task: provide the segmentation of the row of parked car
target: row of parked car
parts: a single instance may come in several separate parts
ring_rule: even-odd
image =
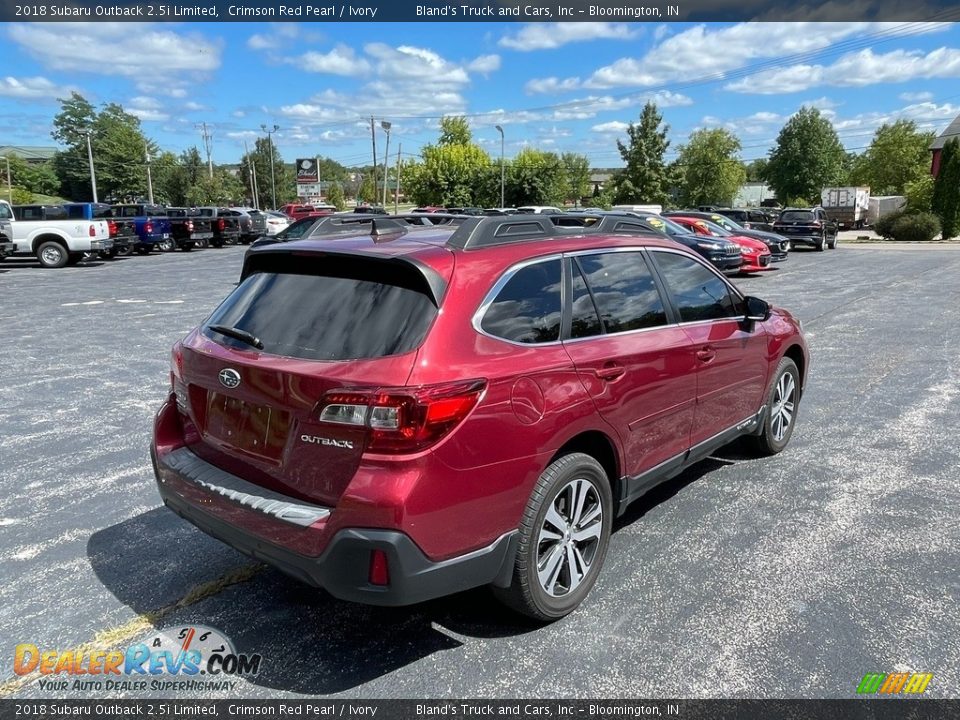
[[[246,207],[167,207],[146,203],[112,204],[87,202],[56,205],[13,205],[0,200],[0,256],[34,256],[44,268],[58,268],[77,263],[90,254],[109,259],[134,253],[146,255],[154,251],[189,250],[251,242],[261,236],[277,232],[288,224],[289,218],[279,213],[269,213]]]

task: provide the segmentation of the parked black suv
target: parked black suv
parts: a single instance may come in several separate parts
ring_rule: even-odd
[[[823,208],[819,207],[811,208],[788,208],[783,210],[774,224],[774,232],[788,238],[792,244],[802,244],[814,247],[817,251],[823,251],[827,248],[836,249],[838,241],[838,224],[829,218]]]

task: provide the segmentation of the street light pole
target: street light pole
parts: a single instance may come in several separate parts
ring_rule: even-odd
[[[10,160],[9,156],[5,156],[6,164],[7,182],[8,196],[8,200],[11,205],[13,204],[12,191],[12,182]]]
[[[382,206],[386,208],[387,196],[388,172],[387,170],[388,166],[390,133],[392,125],[389,121],[382,121],[381,126],[386,134],[386,145],[384,153],[384,164],[382,200]]]
[[[261,125],[261,129],[268,135],[268,142],[270,146],[271,187],[272,195],[272,209],[276,209],[277,205],[276,200],[275,177],[274,162],[274,147],[271,135],[280,129],[278,125],[274,124],[272,129],[268,129],[266,125]]]
[[[500,207],[503,208],[505,205],[505,195],[504,152],[505,144],[504,131],[501,125],[494,126],[501,136],[501,156],[500,160],[501,170],[501,191],[500,195],[501,199]]]

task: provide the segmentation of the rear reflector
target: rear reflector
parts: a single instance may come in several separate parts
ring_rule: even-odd
[[[383,586],[389,585],[389,573],[387,556],[383,550],[376,549],[371,552],[369,575],[369,582],[374,585]]]

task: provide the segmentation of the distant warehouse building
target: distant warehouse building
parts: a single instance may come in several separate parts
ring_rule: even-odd
[[[14,156],[19,158],[30,164],[40,164],[52,160],[58,149],[52,146],[28,146],[2,145],[0,148],[0,157],[10,156]]]
[[[776,194],[766,183],[760,182],[748,182],[741,186],[734,198],[733,203],[734,207],[758,207],[762,205],[764,201],[776,200]]]

